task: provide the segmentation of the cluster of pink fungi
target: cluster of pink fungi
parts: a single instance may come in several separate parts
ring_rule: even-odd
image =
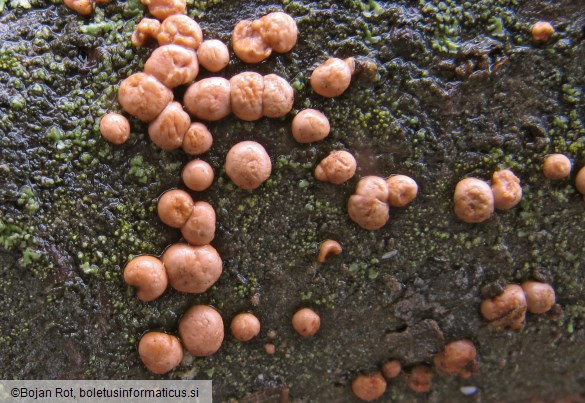
[[[499,331],[521,331],[525,324],[525,316],[527,311],[533,314],[542,314],[548,312],[555,303],[555,291],[549,284],[531,280],[527,280],[520,285],[513,284],[507,285],[502,293],[495,297],[484,300],[481,305],[481,313],[488,322],[490,327]],[[470,339],[461,339],[448,343],[442,352],[434,356],[433,365],[439,374],[454,375],[466,379],[479,370],[476,347]],[[403,369],[399,360],[391,360],[384,363],[380,372],[359,375],[352,381],[352,390],[355,396],[364,401],[370,401],[378,399],[384,394],[387,387],[387,382],[398,377]],[[425,393],[430,391],[432,384],[433,372],[430,366],[423,364],[417,364],[411,368],[409,373],[405,376],[408,387],[416,393]]]
[[[491,186],[486,182],[477,178],[465,178],[457,183],[454,194],[454,211],[458,218],[467,223],[479,223],[487,220],[494,214],[494,209],[509,210],[518,204],[522,198],[522,190],[519,179],[511,170],[503,169],[493,173]],[[561,180],[566,178],[570,175],[572,167],[570,159],[562,154],[550,154],[543,160],[543,175],[550,180]],[[575,186],[580,193],[585,195],[585,167],[582,167],[577,174],[575,180]]]
[[[490,327],[499,331],[521,331],[525,324],[525,316],[527,311],[533,314],[542,314],[548,312],[555,303],[555,291],[549,284],[531,280],[527,280],[520,285],[513,284],[507,285],[502,293],[495,297],[484,300],[481,305],[481,313],[488,322]],[[476,347],[470,339],[461,339],[448,343],[442,352],[434,356],[434,367],[440,374],[453,375],[466,379],[479,370]],[[390,360],[383,364],[381,372],[359,375],[352,381],[352,390],[355,396],[365,401],[371,401],[379,398],[384,394],[387,387],[387,382],[401,375],[402,367],[399,360]],[[430,391],[432,384],[433,372],[430,366],[423,364],[416,364],[405,377],[408,388],[418,393],[425,393]]]
[[[155,19],[143,18],[131,38],[136,47],[155,39],[160,45],[145,63],[144,72],[133,74],[121,83],[118,99],[123,109],[129,114],[149,124],[148,132],[152,142],[165,151],[181,148],[189,155],[205,154],[213,144],[212,135],[202,122],[191,122],[191,116],[207,121],[216,121],[232,113],[246,121],[285,116],[293,109],[294,91],[286,80],[274,74],[263,76],[254,72],[245,72],[228,79],[213,76],[193,83],[199,72],[199,64],[211,72],[219,72],[229,64],[229,49],[219,40],[205,40],[197,22],[185,15],[186,0],[142,0]],[[170,285],[177,291],[187,293],[203,293],[219,280],[222,272],[222,260],[215,248],[210,245],[215,236],[216,218],[214,208],[206,201],[194,201],[189,193],[173,188],[159,198],[157,212],[162,222],[180,230],[185,242],[169,246],[160,258],[140,255],[129,262],[124,271],[124,280],[135,289],[140,301],[148,302],[160,297]],[[154,373],[162,374],[172,370],[183,360],[183,346],[192,356],[201,357],[215,354],[224,340],[224,324],[220,313],[211,306],[197,305],[187,310],[179,322],[179,337],[159,332],[148,332],[141,338],[138,349],[140,357],[147,368]],[[418,186],[413,179],[404,175],[393,175],[387,178],[368,176],[359,181],[347,205],[349,217],[365,230],[378,230],[389,220],[389,207],[399,208],[408,205],[417,196]],[[491,217],[495,208],[506,210],[518,205],[522,196],[520,181],[509,169],[493,173],[491,186],[478,178],[466,178],[457,184],[454,195],[455,213],[462,221],[477,224]],[[296,45],[298,31],[295,21],[285,13],[274,12],[253,21],[240,21],[233,30],[232,43],[234,53],[246,63],[259,63],[273,52],[286,53]],[[483,301],[480,311],[493,328],[518,331],[524,327],[526,310],[537,314],[547,312],[556,300],[551,285],[527,280],[522,286],[508,285],[500,296]],[[232,146],[226,157],[225,172],[239,188],[250,190],[258,188],[271,174],[271,160],[263,146],[253,141],[245,141]],[[355,70],[355,60],[331,58],[313,71],[310,82],[313,90],[324,97],[337,97],[347,89]],[[434,363],[438,372],[467,378],[478,369],[476,346],[469,340],[457,340],[446,345],[444,351],[435,356]],[[385,392],[388,380],[398,377],[403,372],[399,360],[390,360],[383,365],[381,372],[357,376],[352,383],[354,396],[366,401],[376,400]],[[357,163],[351,152],[338,150],[332,152],[317,165],[313,174],[317,180],[337,184],[345,183],[355,175]],[[292,136],[299,144],[324,140],[331,130],[327,117],[320,111],[306,108],[294,117],[291,127]],[[196,159],[185,165],[182,174],[183,183],[191,190],[200,192],[212,185],[214,178],[213,168],[204,161]],[[130,124],[124,116],[111,112],[100,120],[100,131],[105,138],[115,144],[123,144],[130,136]],[[230,329],[235,339],[246,342],[260,334],[260,321],[253,313],[243,312],[232,318]],[[292,316],[292,326],[302,336],[309,337],[317,334],[321,323],[319,315],[310,308],[302,308]],[[424,393],[430,390],[433,375],[430,366],[420,364],[412,367],[407,377],[408,386],[415,392]],[[571,167],[568,157],[554,153],[544,161],[544,175],[551,179],[562,179],[569,175]],[[332,239],[322,243],[317,261],[323,262],[332,254],[342,253],[341,245]],[[66,0],[65,5],[86,16],[92,1]],[[533,34],[537,41],[547,40],[554,31],[547,26],[535,26]],[[188,84],[182,104],[173,100],[173,88]],[[585,195],[585,167],[577,175],[576,188]],[[275,353],[274,344],[265,344],[266,352]]]
[[[229,62],[229,49],[219,40],[205,40],[197,22],[183,14],[187,5],[184,0],[142,0],[156,19],[142,18],[131,37],[134,46],[142,46],[155,39],[160,46],[152,52],[145,64],[143,72],[133,74],[121,83],[118,96],[121,107],[130,115],[148,124],[148,134],[154,144],[164,150],[181,149],[190,156],[204,154],[212,146],[213,136],[203,122],[191,122],[191,116],[206,121],[216,121],[232,113],[242,120],[251,121],[266,117],[272,118],[284,116],[293,109],[294,91],[287,81],[274,74],[263,76],[254,72],[244,72],[231,78],[213,77],[193,82],[199,73],[199,65],[212,72],[221,71]],[[161,195],[157,205],[158,216],[164,224],[179,229],[185,242],[170,245],[160,257],[142,255],[131,260],[124,269],[124,281],[136,289],[137,298],[145,302],[154,301],[167,290],[169,284],[178,292],[199,294],[205,292],[219,280],[223,270],[221,256],[211,244],[215,236],[216,215],[213,207],[205,201],[195,201],[188,192],[172,188]],[[186,311],[179,321],[179,337],[161,332],[147,332],[141,338],[138,349],[141,360],[151,372],[161,374],[171,371],[183,360],[183,348],[193,356],[201,357],[213,354],[220,348],[224,338],[224,321],[216,308],[197,304]],[[297,42],[297,28],[293,18],[283,13],[275,11],[255,21],[242,21],[234,28],[232,43],[235,54],[248,63],[255,63],[270,55],[271,51],[288,52]],[[246,190],[256,189],[270,177],[272,167],[270,157],[262,145],[254,141],[243,141],[233,146],[226,155],[225,172],[237,186]],[[291,130],[293,137],[300,143],[319,141],[326,137],[330,130],[328,119],[319,111],[308,109],[297,114],[293,120]],[[316,179],[339,184],[353,177],[356,167],[355,158],[345,151],[335,151],[320,163],[315,172]],[[182,179],[188,189],[198,192],[204,191],[212,185],[214,178],[213,168],[204,160],[194,159],[183,168]],[[122,114],[109,113],[100,120],[100,131],[103,137],[115,144],[125,143],[130,135],[130,124]],[[230,329],[235,339],[246,342],[260,334],[260,321],[253,313],[243,312],[232,318]],[[315,336],[320,327],[320,316],[310,308],[301,308],[291,318],[292,327],[303,337]],[[339,96],[349,85],[354,68],[353,60],[329,59],[342,62],[343,68],[334,70],[335,94]],[[315,69],[316,93],[327,84],[328,67]],[[182,104],[173,100],[173,88],[188,84]],[[325,256],[342,251],[326,242],[318,260],[325,261]],[[274,345],[266,344],[267,353],[274,353]],[[342,77],[341,88],[337,80]]]
[[[489,326],[497,330],[518,332],[524,329],[525,323],[525,316],[527,311],[533,314],[543,314],[549,311],[554,306],[556,298],[555,291],[551,285],[541,282],[531,280],[527,280],[520,285],[514,284],[510,284],[506,286],[501,294],[483,301],[481,305],[481,312],[484,318],[489,322]]]
[[[479,367],[476,348],[472,341],[467,339],[461,339],[448,343],[442,352],[434,356],[434,367],[440,374],[457,376],[464,379],[469,378],[473,373],[478,371]],[[359,375],[352,381],[352,390],[355,396],[364,401],[371,401],[380,398],[385,392],[388,382],[395,379],[400,379],[402,372],[402,366],[399,360],[394,359],[384,362],[380,372]],[[433,373],[432,369],[429,365],[419,364],[413,366],[403,378],[410,389],[417,393],[425,393],[430,391],[432,385]]]

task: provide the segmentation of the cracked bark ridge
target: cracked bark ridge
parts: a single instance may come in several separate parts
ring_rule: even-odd
[[[436,354],[443,351],[445,343],[443,334],[437,322],[428,318],[400,332],[391,333],[385,336],[384,341],[393,354],[398,354],[397,359],[406,366],[429,360]]]

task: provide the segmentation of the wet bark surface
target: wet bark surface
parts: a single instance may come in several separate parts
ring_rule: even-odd
[[[141,254],[160,255],[168,245],[181,239],[179,231],[165,227],[155,215],[156,200],[164,190],[182,186],[179,172],[189,158],[181,151],[163,152],[150,143],[144,124],[132,119],[132,139],[123,146],[111,146],[99,136],[98,121],[105,112],[121,110],[115,97],[120,80],[141,69],[152,48],[132,48],[129,39],[136,23],[148,12],[136,1],[114,2],[84,19],[55,1],[14,1],[4,5],[0,20],[0,377],[8,379],[137,379],[154,378],[139,361],[135,345],[146,330],[176,333],[179,317],[193,304],[211,304],[220,311],[226,325],[240,311],[251,311],[261,319],[262,331],[257,339],[243,344],[227,334],[219,353],[207,358],[187,358],[168,378],[213,379],[216,400],[273,401],[286,394],[292,401],[352,401],[351,382],[358,374],[379,371],[384,360],[400,359],[406,372],[389,383],[383,401],[552,401],[585,393],[585,286],[583,282],[585,203],[573,184],[578,169],[585,164],[585,1],[427,1],[368,2],[348,1],[270,1],[188,2],[188,13],[199,21],[206,37],[229,42],[233,26],[241,19],[254,19],[272,11],[285,11],[295,18],[300,32],[298,45],[288,54],[275,54],[259,65],[245,65],[232,54],[229,67],[218,75],[228,78],[242,71],[280,74],[295,86],[294,112],[285,118],[243,122],[231,117],[208,125],[215,138],[211,151],[202,157],[214,167],[217,180],[207,192],[191,194],[214,205],[219,223],[213,244],[222,256],[225,271],[217,284],[203,295],[185,295],[170,289],[156,301],[144,305],[122,281],[122,268],[131,257]],[[390,210],[390,222],[378,232],[363,231],[347,217],[346,204],[360,176],[399,174],[411,175],[419,184],[419,197],[408,207]],[[452,193],[458,180],[471,176],[487,180],[499,168],[510,168],[521,180],[524,196],[519,205],[480,224],[463,224],[453,213]],[[543,316],[528,314],[523,332],[507,334],[490,329],[478,310],[482,299],[497,295],[505,285],[530,279],[552,283],[559,305]],[[467,380],[435,374],[430,393],[417,395],[406,387],[406,375],[415,364],[429,364],[446,342],[469,337],[477,346],[480,370]],[[243,139],[262,142],[272,159],[273,175],[262,187],[251,192],[236,189],[222,169],[228,148]],[[313,69],[329,57],[356,57],[359,66],[349,89],[339,98],[325,99],[312,92],[308,80]],[[347,149],[358,159],[358,176],[345,185],[332,185],[316,181],[311,171],[333,149]],[[309,106],[326,113],[333,131],[323,142],[303,146],[292,139],[289,128],[293,114]],[[316,336],[305,340],[295,333],[290,323],[293,312],[306,305],[321,315],[322,328]],[[552,182],[542,175],[543,157],[552,152],[565,153],[574,163],[570,179]],[[547,44],[532,43],[529,28],[538,20],[551,21],[557,32]],[[317,266],[318,244],[329,237],[340,242],[344,252]],[[477,386],[474,396],[463,396],[461,386]],[[277,346],[274,356],[264,352],[266,342]]]

